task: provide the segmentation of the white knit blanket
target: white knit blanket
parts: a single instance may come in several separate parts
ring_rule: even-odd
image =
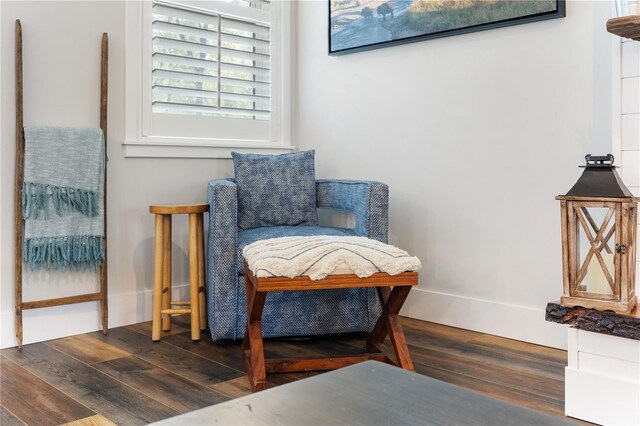
[[[331,274],[355,274],[362,279],[376,273],[385,272],[392,276],[407,271],[420,271],[421,263],[419,259],[396,247],[363,237],[309,236],[304,237],[286,237],[261,240],[248,245],[243,250],[243,255],[252,273],[258,278],[309,276],[311,280],[320,280]]]

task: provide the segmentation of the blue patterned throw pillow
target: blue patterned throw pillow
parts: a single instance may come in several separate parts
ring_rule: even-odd
[[[232,151],[238,195],[238,226],[243,229],[267,226],[279,226],[314,225],[318,224],[316,201],[314,150],[278,155],[243,154]]]

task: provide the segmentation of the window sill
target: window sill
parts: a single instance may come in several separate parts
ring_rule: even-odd
[[[279,154],[291,152],[295,147],[288,145],[281,145],[261,143],[252,143],[248,140],[245,144],[238,141],[229,141],[226,143],[185,143],[179,142],[126,140],[123,144],[125,158],[218,158],[227,159],[231,158],[231,152],[271,154]]]

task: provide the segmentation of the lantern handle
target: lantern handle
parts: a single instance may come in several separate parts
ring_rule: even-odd
[[[586,155],[585,158],[587,166],[598,165],[612,166],[614,163],[614,156],[610,153],[605,156],[596,156],[589,154]]]

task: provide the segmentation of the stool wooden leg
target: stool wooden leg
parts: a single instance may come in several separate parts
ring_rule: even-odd
[[[197,216],[198,220],[197,227],[197,244],[198,254],[199,290],[199,308],[200,318],[199,322],[201,330],[205,330],[207,326],[206,298],[205,287],[205,274],[204,257],[205,253],[204,242],[204,229],[203,214],[200,212]]]
[[[379,291],[379,294],[382,306],[382,312],[367,341],[367,349],[371,351],[378,349],[385,339],[388,333],[396,356],[396,362],[399,367],[408,370],[415,371],[408,349],[403,331],[398,318],[398,314],[408,295],[412,287],[406,286],[395,286],[387,298],[385,291]]]
[[[250,282],[248,277],[245,274],[245,283],[247,303],[247,322],[242,347],[245,367],[253,392],[266,389],[266,371],[261,326],[261,319],[267,292],[257,292]]]
[[[191,336],[192,340],[199,340],[200,336],[199,291],[198,251],[197,236],[197,226],[198,222],[196,213],[189,213],[189,254],[190,276],[190,307],[191,315],[190,319],[191,329]]]
[[[164,220],[163,227],[163,238],[164,242],[163,257],[163,288],[162,309],[171,309],[172,293],[172,215],[163,215]],[[171,328],[171,314],[162,314],[162,329],[168,332]]]
[[[155,219],[155,251],[154,286],[153,302],[152,315],[152,340],[156,341],[160,340],[161,330],[161,308],[162,300],[163,270],[163,248],[164,244],[163,237],[163,215],[156,214]]]

